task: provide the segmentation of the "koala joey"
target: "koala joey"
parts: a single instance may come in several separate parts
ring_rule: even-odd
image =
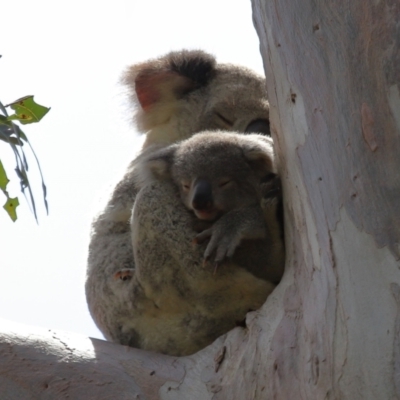
[[[279,282],[283,272],[284,253],[280,227],[277,218],[278,199],[274,195],[268,202],[268,194],[265,189],[273,187],[276,180],[274,157],[271,138],[257,134],[246,135],[216,131],[199,133],[184,141],[167,147],[151,155],[141,170],[141,180],[148,183],[154,177],[161,180],[170,179],[177,187],[184,205],[192,211],[197,220],[194,224],[194,229],[203,231],[194,237],[194,242],[200,244],[209,239],[204,255],[205,262],[214,255],[215,271],[219,264],[227,258],[250,271],[256,276],[275,283]],[[238,257],[233,257],[240,243]]]
[[[216,131],[199,133],[186,140],[150,154],[138,169],[138,184],[142,187],[135,201],[131,223],[132,241],[136,265],[136,270],[128,284],[133,286],[142,299],[140,312],[130,320],[129,331],[135,333],[135,346],[174,355],[190,354],[209,344],[220,335],[233,328],[244,319],[247,312],[259,308],[265,301],[281,277],[283,270],[284,254],[280,228],[276,218],[277,206],[276,198],[270,199],[264,190],[274,170],[273,154],[270,139],[257,135],[246,135]],[[203,258],[215,254],[215,262],[221,263],[216,272],[203,263]],[[206,229],[196,235],[194,227],[199,221],[207,223]],[[195,236],[199,243],[210,237],[207,245],[193,245],[192,240]],[[163,202],[158,204],[161,197]]]
[[[163,299],[172,307],[174,301],[182,307],[182,298],[176,292],[164,291],[162,279],[156,277],[165,259],[173,266],[171,260],[175,260],[189,272],[203,259],[199,247],[180,243],[182,232],[186,232],[188,237],[193,236],[192,218],[188,218],[187,210],[177,196],[174,185],[152,182],[146,184],[138,181],[137,176],[142,164],[152,152],[205,130],[223,130],[252,133],[257,132],[269,135],[269,109],[264,78],[243,67],[217,63],[213,56],[201,51],[184,50],[169,53],[162,57],[132,66],[126,72],[122,81],[127,87],[135,110],[134,119],[139,130],[147,135],[144,144],[138,156],[130,164],[126,172],[112,191],[108,202],[93,220],[91,232],[85,288],[89,310],[96,324],[106,339],[123,344],[160,351],[171,354],[186,354],[204,344],[204,337],[196,344],[196,339],[190,336],[179,346],[174,346],[180,338],[169,340],[168,344],[160,338],[161,332],[170,332],[176,325],[173,318],[166,318],[164,313],[157,309],[158,300]],[[144,252],[140,246],[134,249],[132,245],[133,236],[137,237],[151,235],[159,242],[170,241],[167,247],[160,246],[164,251],[156,251],[143,257],[140,266],[135,266],[134,252],[142,256]],[[238,267],[236,274],[243,274],[243,281],[236,293],[254,290],[254,285],[261,288],[258,301],[251,308],[259,307],[265,299],[266,281]],[[232,273],[221,282],[219,270],[214,285],[220,285],[220,294],[226,290],[226,285],[235,279]],[[190,320],[190,313],[181,313],[176,323]],[[215,318],[216,333],[224,330],[224,323]],[[214,308],[222,307],[214,291],[212,304]],[[201,296],[202,278],[197,283],[197,296]],[[172,268],[177,283],[180,269]],[[154,289],[160,295],[157,301],[151,296]],[[207,315],[206,311],[202,310],[200,315]],[[166,247],[171,254],[164,254]],[[232,327],[231,320],[225,327]],[[205,280],[204,285],[209,284],[209,280]],[[169,215],[165,209],[172,210]],[[156,325],[159,330],[151,329]]]

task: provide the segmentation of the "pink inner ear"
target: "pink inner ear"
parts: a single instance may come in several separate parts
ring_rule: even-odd
[[[163,70],[165,71],[155,71],[139,74],[135,80],[135,89],[137,97],[142,108],[145,112],[149,112],[152,106],[162,101],[166,101],[168,102],[172,101],[187,90],[193,87],[193,83],[190,79],[175,72]]]
[[[165,79],[165,74],[145,74],[141,75],[139,74],[135,80],[135,89],[137,97],[142,108],[145,112],[149,111],[152,105],[156,103],[160,100],[161,96],[161,92],[158,87],[162,84]]]

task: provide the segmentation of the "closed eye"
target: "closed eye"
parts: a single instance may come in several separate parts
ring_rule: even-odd
[[[223,122],[227,125],[229,126],[233,126],[233,122],[228,119],[221,114],[217,112],[215,112],[215,115]]]
[[[232,181],[231,179],[228,179],[224,180],[219,183],[219,187],[222,188],[228,186]]]

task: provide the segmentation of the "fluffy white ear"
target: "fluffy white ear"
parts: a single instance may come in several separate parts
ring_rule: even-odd
[[[128,87],[133,102],[137,107],[136,122],[140,131],[145,132],[160,124],[167,122],[175,112],[181,98],[192,91],[206,85],[214,75],[216,62],[214,57],[204,52],[193,50],[184,50],[171,52],[162,57],[131,66],[126,72],[122,79],[122,83]]]
[[[147,175],[157,179],[168,179],[171,175],[171,169],[174,159],[175,154],[178,147],[178,145],[174,144],[160,150],[150,155],[146,161],[144,167],[147,171]]]
[[[178,145],[170,145],[170,146],[156,150],[152,149],[148,149],[132,163],[135,185],[140,188],[156,180],[170,179],[171,175],[171,168],[174,161],[174,156]]]
[[[161,178],[165,178],[169,176],[170,165],[169,160],[168,160],[164,158],[161,158],[157,159],[153,159],[148,161],[147,163],[147,167],[150,172],[156,177]]]

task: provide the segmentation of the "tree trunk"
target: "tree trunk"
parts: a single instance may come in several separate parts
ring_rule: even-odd
[[[253,0],[253,10],[266,72],[271,109],[271,124],[279,158],[284,191],[287,263],[284,278],[260,311],[248,314],[247,328],[236,328],[194,356],[177,358],[150,353],[92,339],[80,340],[52,333],[28,334],[16,328],[1,335],[0,382],[4,398],[145,399],[284,399],[344,399],[355,400],[400,398],[400,33],[400,2],[391,0],[383,1],[362,0],[327,2],[308,0]]]
[[[261,44],[271,108],[270,114],[278,153],[280,157],[285,201],[287,268],[278,301],[283,308],[281,316],[269,323],[277,323],[264,359],[267,369],[269,398],[290,399],[391,399],[400,397],[400,245],[400,3],[396,1],[376,1],[364,0],[327,2],[306,0],[300,1],[284,0],[279,1],[253,0],[253,13]]]

